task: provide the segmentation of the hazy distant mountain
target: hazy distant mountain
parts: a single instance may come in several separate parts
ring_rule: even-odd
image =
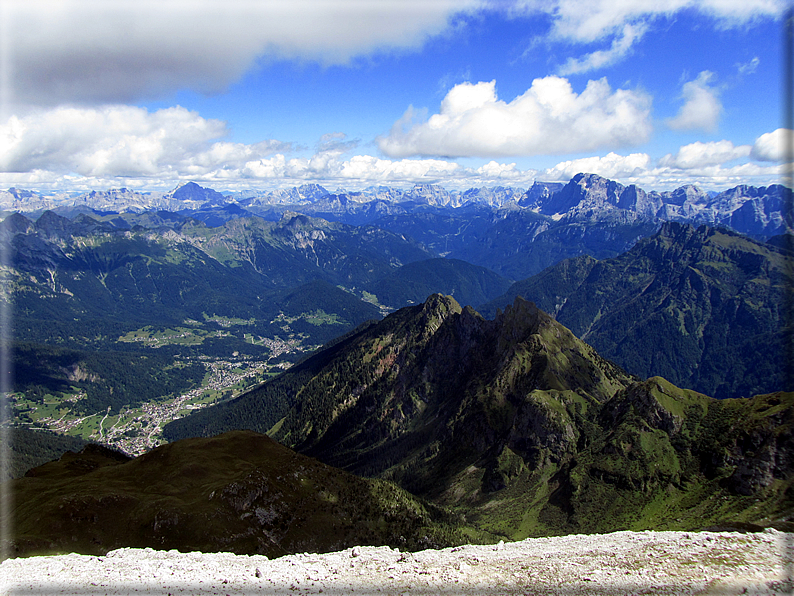
[[[76,197],[65,194],[49,196],[18,189],[0,192],[0,199],[7,211],[38,212],[52,208],[65,215],[74,215],[79,209],[118,213],[163,210],[186,213],[190,211],[235,207],[239,208],[238,217],[253,213],[270,220],[277,220],[290,210],[331,220],[358,225],[369,223],[382,216],[421,212],[429,209],[449,213],[474,205],[485,207],[497,218],[502,217],[496,212],[509,208],[526,209],[549,217],[553,220],[600,221],[674,221],[728,226],[742,233],[765,238],[782,233],[786,228],[784,202],[791,191],[780,185],[765,187],[738,186],[720,193],[710,193],[693,186],[683,186],[672,191],[646,191],[634,185],[626,186],[593,174],[580,173],[567,184],[537,181],[527,190],[507,187],[479,188],[453,192],[437,185],[423,184],[407,189],[373,187],[359,191],[336,190],[332,192],[316,184],[276,190],[222,193],[189,182],[165,193],[140,193],[126,189],[90,192]],[[218,220],[218,226],[229,217]]]
[[[5,194],[17,210],[29,205],[33,217],[45,202],[62,215],[73,217],[83,212],[118,227],[161,225],[175,229],[190,218],[218,228],[236,219],[254,216],[276,223],[296,212],[312,218],[356,226],[374,225],[420,243],[430,255],[462,260],[491,270],[508,279],[519,280],[538,273],[564,259],[586,254],[598,259],[612,258],[628,250],[640,239],[652,235],[664,221],[725,226],[764,241],[794,228],[784,222],[785,204],[791,191],[779,185],[761,188],[741,186],[719,193],[705,192],[691,185],[665,192],[647,191],[633,185],[628,186],[591,174],[577,174],[568,184],[536,182],[527,190],[500,187],[450,191],[436,185],[418,185],[406,190],[379,186],[351,193],[341,189],[331,192],[315,183],[289,189],[224,195],[189,182],[168,193],[144,195],[125,190],[91,193],[75,198],[44,199],[17,189]]]
[[[530,210],[509,211],[491,224],[472,242],[457,244],[447,255],[489,268],[510,279],[518,280],[537,273],[563,259],[584,254],[599,258],[613,257],[631,248],[637,241],[654,233],[660,224],[656,221],[630,217],[624,218],[621,213],[611,213],[594,220],[565,219],[556,221]]]
[[[454,508],[479,529],[512,538],[572,532],[607,532],[619,529],[692,529],[717,524],[787,519],[794,507],[789,487],[794,480],[794,393],[765,395],[746,400],[718,400],[677,387],[657,376],[642,382],[611,363],[545,313],[520,298],[490,322],[470,308],[462,309],[452,298],[435,295],[419,306],[407,307],[353,333],[256,390],[223,405],[211,407],[171,423],[165,430],[172,439],[242,427],[269,432],[276,439],[324,462],[361,474],[391,479],[413,493]]]
[[[526,206],[543,214],[558,218],[595,218],[606,212],[617,210],[629,212],[639,218],[655,218],[663,202],[658,195],[649,195],[635,186],[625,187],[619,183],[593,174],[577,174],[571,181],[558,191],[546,196],[541,196],[534,202]]]
[[[222,194],[212,189],[204,188],[193,182],[188,182],[163,195],[163,201],[175,201],[186,206],[198,204],[203,207],[214,205],[222,205],[229,202]]]
[[[91,191],[75,199],[72,203],[73,206],[81,206],[101,212],[115,212],[122,211],[141,212],[151,209],[154,205],[149,195],[124,188],[119,189],[112,189],[105,191]]]
[[[576,219],[599,220],[612,213],[621,213],[625,217],[726,226],[748,235],[766,237],[782,233],[785,229],[785,199],[792,192],[781,184],[758,188],[744,185],[716,194],[707,193],[693,186],[684,186],[673,191],[659,192],[647,192],[633,185],[628,186],[591,174],[577,174],[569,183],[556,192],[537,195],[530,200],[529,193],[520,201],[521,205],[556,219]],[[789,229],[794,222],[788,221]]]
[[[562,262],[530,278],[514,284],[505,295],[482,308],[485,315],[492,315],[519,295],[533,300],[606,356],[641,377],[661,375],[680,385],[718,397],[738,397],[778,390],[784,387],[786,366],[785,311],[794,258],[781,249],[726,230],[668,223],[653,237],[642,240],[629,251],[617,257],[601,261],[585,256]]]
[[[539,205],[547,201],[554,193],[558,192],[564,187],[564,183],[545,183],[535,181],[533,185],[518,201],[519,206],[537,210]]]
[[[498,186],[491,188],[479,188],[466,190],[460,194],[460,205],[473,204],[484,204],[493,207],[498,207],[512,203],[517,203],[523,195],[523,192],[519,189]]]

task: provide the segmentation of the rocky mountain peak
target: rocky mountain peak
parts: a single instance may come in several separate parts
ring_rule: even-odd
[[[537,212],[544,203],[548,201],[554,193],[560,191],[565,185],[561,183],[535,181],[532,186],[526,192],[518,201],[519,206],[528,208]]]
[[[595,174],[581,173],[575,176],[559,191],[555,193],[545,202],[540,206],[540,212],[549,215],[569,214],[574,211],[588,210],[595,211],[614,208],[618,205],[621,193],[626,189],[623,185]]]
[[[510,329],[512,335],[517,337],[529,333],[538,333],[542,327],[556,324],[552,318],[537,307],[534,302],[528,301],[521,296],[517,296],[511,305],[507,305],[503,313],[499,313],[495,320],[495,322],[503,327]]]
[[[61,216],[50,210],[46,210],[39,218],[36,222],[35,226],[37,230],[51,236],[60,236],[64,234],[68,234],[72,224],[71,220]]]
[[[313,184],[308,184],[297,187],[297,193],[302,199],[310,201],[317,201],[331,194],[327,189],[318,184],[312,183]]]
[[[3,220],[0,224],[0,234],[2,234],[4,239],[19,234],[24,234],[30,232],[34,227],[34,223],[20,213],[14,213]]]
[[[183,201],[189,201],[221,205],[226,202],[224,195],[212,189],[202,187],[194,182],[188,182],[167,193],[163,197]]]
[[[427,298],[421,309],[421,318],[422,326],[426,334],[431,335],[436,332],[439,328],[450,316],[462,313],[462,308],[453,297],[440,294],[433,294]]]
[[[704,202],[708,199],[708,195],[704,191],[693,185],[684,185],[671,192],[665,194],[665,202],[672,205],[678,206],[682,206],[686,203],[693,203]]]

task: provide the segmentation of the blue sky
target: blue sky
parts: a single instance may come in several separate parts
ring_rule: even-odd
[[[506,185],[528,188],[534,180],[565,181],[583,170],[652,190],[692,184],[716,191],[740,184],[766,185],[780,182],[782,125],[782,16],[787,4],[778,0],[619,0],[157,0],[5,0],[0,11],[0,187],[71,191],[123,187],[164,191],[190,180],[220,190],[266,189],[318,182],[330,189],[434,183],[453,188]]]

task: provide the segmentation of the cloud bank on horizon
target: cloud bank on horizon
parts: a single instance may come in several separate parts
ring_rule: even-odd
[[[0,11],[0,187],[70,190],[117,187],[162,189],[190,179],[228,190],[294,185],[309,182],[351,188],[382,184],[436,183],[451,187],[530,185],[533,180],[567,180],[581,170],[659,190],[689,183],[716,190],[743,183],[765,185],[781,182],[787,132],[780,125],[783,112],[781,91],[783,0],[669,0],[661,4],[638,0],[383,0],[190,0],[5,0]]]

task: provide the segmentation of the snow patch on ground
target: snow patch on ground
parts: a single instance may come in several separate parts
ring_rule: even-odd
[[[67,555],[10,559],[0,564],[0,577],[4,594],[124,595],[129,594],[193,595],[306,594],[475,594],[596,595],[659,594],[680,596],[697,594],[722,595],[746,594],[780,595],[793,593],[794,535],[768,530],[762,533],[619,532],[603,535],[578,535],[533,539],[497,545],[474,545],[409,553],[385,547],[357,547],[336,553],[291,555],[272,560],[262,556],[243,556],[226,553],[212,554],[125,548],[109,552],[106,556]]]

